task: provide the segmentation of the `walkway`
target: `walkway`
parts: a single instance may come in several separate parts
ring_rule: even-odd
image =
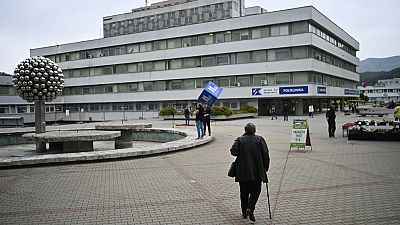
[[[337,139],[328,139],[325,116],[319,115],[310,120],[313,151],[293,151],[288,155],[291,126],[289,122],[284,123],[281,118],[272,121],[269,117],[211,123],[216,140],[212,143],[185,151],[141,158],[94,163],[57,165],[53,166],[0,170],[0,224],[250,224],[241,217],[238,190],[238,185],[226,175],[230,164],[234,159],[229,153],[229,148],[236,136],[241,135],[246,122],[253,121],[257,126],[257,133],[264,136],[267,140],[272,162],[269,174],[270,182],[269,186],[273,215],[273,221],[268,220],[267,200],[264,187],[255,214],[258,224],[400,224],[400,150],[398,142],[377,142],[349,141],[341,136],[341,130],[337,129]],[[171,127],[171,121],[145,121],[153,123],[153,127]],[[337,127],[344,123],[353,121],[357,118],[339,115]]]

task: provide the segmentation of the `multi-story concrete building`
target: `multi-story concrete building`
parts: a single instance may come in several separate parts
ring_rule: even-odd
[[[380,80],[379,79],[377,84],[373,86],[359,86],[358,89],[367,96],[368,96],[370,102],[376,102],[374,101],[385,102],[399,102],[400,100],[400,78],[394,78],[392,79]]]
[[[179,110],[196,100],[208,81],[212,81],[222,87],[223,91],[216,105],[225,106],[235,110],[246,104],[258,107],[260,115],[266,115],[273,104],[280,113],[284,104],[288,104],[293,114],[300,115],[307,111],[309,104],[313,104],[315,109],[323,109],[331,100],[349,97],[358,97],[359,91],[355,88],[360,76],[355,72],[359,61],[355,54],[359,49],[359,43],[342,29],[312,6],[269,12],[260,7],[245,8],[244,0],[170,0],[135,9],[128,13],[103,17],[104,38],[67,44],[31,49],[31,56],[44,56],[50,58],[61,66],[66,77],[64,95],[58,98],[49,111],[69,112],[68,116],[61,112],[57,117],[66,120],[86,120],[91,116],[94,120],[147,117],[157,116],[159,109],[166,106],[173,106]],[[13,103],[22,103],[17,98],[7,98]]]

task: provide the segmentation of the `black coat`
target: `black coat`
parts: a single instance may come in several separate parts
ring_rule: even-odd
[[[244,134],[235,140],[230,150],[233,156],[237,156],[236,163],[236,173],[235,182],[259,181],[267,182],[266,172],[268,171],[269,167],[270,160],[269,155],[267,144],[263,137],[253,134]]]
[[[327,120],[331,122],[335,122],[336,115],[335,114],[335,110],[332,108],[331,108],[327,111],[326,116]]]

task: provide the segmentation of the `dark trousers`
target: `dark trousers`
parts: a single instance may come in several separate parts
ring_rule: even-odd
[[[211,130],[210,126],[211,128],[210,123],[210,119],[206,119],[203,121],[204,129],[204,134],[205,134],[207,129],[206,128],[208,125],[208,134],[211,135]]]
[[[328,120],[328,129],[329,137],[334,137],[335,135],[336,125],[334,120]]]
[[[284,121],[288,121],[288,112],[284,112]]]
[[[255,206],[257,202],[261,192],[261,186],[262,182],[260,181],[253,181],[249,182],[239,182],[240,188],[240,196],[242,213],[245,213],[247,208],[248,209],[255,210]]]

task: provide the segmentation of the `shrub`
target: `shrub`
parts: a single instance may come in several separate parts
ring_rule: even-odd
[[[216,116],[221,115],[229,116],[232,115],[233,112],[228,108],[224,106],[222,107],[212,106],[211,109],[212,115]]]
[[[171,115],[175,114],[176,116],[177,112],[176,109],[175,109],[172,107],[164,107],[166,108],[162,108],[159,113],[160,116],[164,116]]]
[[[255,113],[259,110],[258,109],[252,106],[248,105],[243,105],[242,107],[241,105],[240,111],[250,113]]]

